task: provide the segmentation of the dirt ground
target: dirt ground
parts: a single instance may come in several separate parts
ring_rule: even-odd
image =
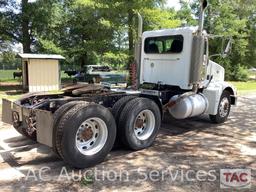
[[[106,161],[95,167],[83,170],[75,170],[70,168],[55,155],[50,148],[26,139],[18,134],[12,127],[5,124],[0,121],[0,191],[7,191],[117,191],[193,191],[197,192],[202,191],[223,191],[220,187],[220,169],[229,168],[242,168],[251,169],[252,173],[252,181],[250,189],[244,189],[241,191],[256,191],[255,171],[256,167],[256,93],[251,95],[240,97],[238,105],[233,108],[229,121],[224,124],[220,125],[211,124],[207,117],[204,116],[181,121],[177,121],[167,117],[164,119],[160,133],[152,147],[144,150],[135,152],[122,149],[116,149],[111,152]],[[207,179],[198,179],[196,176],[199,171],[208,172]],[[86,175],[83,179],[79,178],[82,174]],[[179,175],[175,178],[171,177],[177,173]]]

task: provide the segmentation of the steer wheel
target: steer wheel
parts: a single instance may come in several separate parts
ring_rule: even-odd
[[[227,91],[223,91],[223,93],[222,93],[218,107],[218,113],[215,115],[211,115],[209,116],[211,121],[214,123],[220,124],[221,123],[225,123],[223,122],[227,121],[228,117],[230,113],[231,107],[231,100],[230,93]]]

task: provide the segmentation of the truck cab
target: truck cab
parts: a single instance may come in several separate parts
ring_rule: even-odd
[[[182,27],[184,28],[168,29],[143,32],[141,40],[141,55],[139,68],[140,78],[139,85],[151,84],[160,87],[168,87],[172,91],[174,87],[182,92],[188,92],[192,91],[195,82],[198,86],[196,92],[201,93],[206,99],[205,105],[207,108],[204,113],[211,115],[216,115],[218,112],[218,105],[222,94],[226,89],[230,94],[232,104],[236,105],[236,89],[230,84],[224,81],[225,69],[220,65],[209,59],[208,42],[208,34],[204,30],[201,36],[201,42],[202,46],[201,51],[197,51],[195,45],[196,38],[198,35],[198,27]],[[202,55],[200,64],[200,54]],[[195,59],[198,62],[195,64]],[[194,80],[196,76],[196,83]]]
[[[192,86],[189,81],[190,75],[190,69],[191,57],[193,46],[192,47],[193,39],[193,34],[197,32],[197,27],[184,27],[186,28],[168,29],[156,31],[152,31],[144,32],[142,37],[142,41],[140,79],[141,84],[145,83],[149,83],[169,85],[178,86],[182,89],[192,89]]]

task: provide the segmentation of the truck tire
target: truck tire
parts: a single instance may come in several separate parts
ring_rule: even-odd
[[[52,144],[53,144],[52,148],[54,152],[58,155],[59,155],[59,154],[56,147],[56,143],[57,127],[59,122],[61,118],[65,113],[76,105],[81,104],[85,104],[88,102],[82,101],[73,101],[69,102],[63,105],[54,112],[53,119],[53,131],[52,135],[53,133],[52,140],[53,138]]]
[[[99,163],[103,161],[112,148],[115,140],[116,134],[116,125],[114,117],[108,109],[100,105],[90,103],[92,104],[87,104],[77,105],[64,114],[61,118],[57,127],[58,129],[57,134],[58,132],[59,137],[56,137],[56,146],[58,151],[62,157],[64,161],[73,167],[78,168],[83,168],[90,167]]]
[[[129,148],[134,150],[138,150],[146,148],[152,145],[156,137],[160,127],[161,123],[161,115],[160,110],[157,104],[153,101],[149,99],[145,98],[135,98],[127,103],[121,113],[118,128],[121,134],[121,142]]]
[[[65,110],[58,121],[58,124],[57,121],[55,122],[53,136],[53,149],[56,153],[58,155],[63,159],[64,158],[61,150],[60,150],[62,135],[63,137],[63,127],[60,127],[60,121],[67,112],[73,108],[77,108],[76,109],[80,107],[83,107],[88,105],[88,103],[85,103],[74,105],[71,103],[69,107],[69,109]],[[64,106],[63,109],[64,111]],[[60,112],[59,113],[60,115]]]
[[[230,94],[229,92],[224,90],[221,96],[220,101],[218,107],[218,113],[215,115],[209,115],[211,121],[214,123],[218,124],[223,123],[227,120],[230,113],[231,105],[231,99]]]
[[[123,97],[116,102],[112,108],[111,111],[115,119],[117,126],[118,124],[120,118],[120,115],[125,105],[130,101],[135,98],[137,97],[135,96],[127,96]],[[117,135],[116,140],[114,146],[114,148],[118,148],[122,146],[122,142],[120,140],[120,132],[117,127]]]
[[[116,102],[112,108],[112,110],[111,110],[114,117],[116,121],[117,124],[119,121],[120,116],[121,112],[126,104],[133,99],[137,97],[135,96],[126,96],[124,97],[123,97]]]

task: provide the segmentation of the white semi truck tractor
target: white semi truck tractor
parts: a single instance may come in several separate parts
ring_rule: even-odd
[[[38,93],[30,94],[14,102],[3,100],[3,121],[13,125],[16,130],[27,137],[50,147],[68,164],[77,168],[83,168],[92,166],[103,161],[114,145],[115,141],[119,141],[125,146],[133,150],[140,150],[151,146],[158,133],[163,115],[167,112],[176,119],[184,119],[208,113],[210,120],[214,123],[222,123],[227,120],[231,109],[231,105],[236,105],[236,89],[224,80],[225,69],[209,59],[208,44],[208,35],[203,29],[204,12],[207,6],[207,0],[201,0],[202,7],[198,27],[189,27],[142,32],[142,20],[140,16],[139,40],[136,47],[137,81],[138,90],[115,90],[107,89],[98,85],[77,85],[63,89],[63,94],[46,94]]]

